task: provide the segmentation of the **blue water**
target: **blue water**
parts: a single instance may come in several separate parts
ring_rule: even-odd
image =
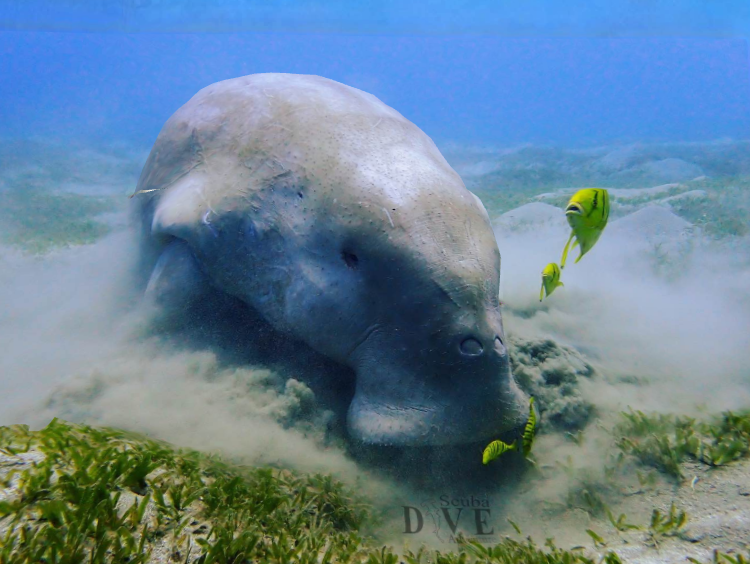
[[[517,35],[619,35],[735,35],[750,32],[750,4],[743,0],[543,0],[262,0],[0,0],[0,28],[90,31],[141,31],[164,32],[182,31],[201,32],[258,31],[332,32],[386,34],[444,34],[459,33]]]
[[[284,72],[322,75],[372,92],[441,142],[593,144],[617,141],[690,141],[746,137],[750,120],[750,72],[745,34],[750,32],[750,9],[747,2],[676,2],[645,0],[562,3],[536,1],[497,3],[411,3],[410,10],[390,2],[361,4],[359,12],[348,9],[346,3],[272,2],[243,10],[228,3],[187,3],[180,8],[166,2],[28,2],[0,0],[0,131],[0,136],[90,137],[98,141],[123,140],[150,145],[166,119],[202,87],[219,80],[257,72]],[[197,29],[238,29],[256,29],[245,33],[153,33]]]
[[[289,416],[301,403],[286,374],[313,381],[330,367],[266,332],[256,343],[231,333],[231,345],[182,352],[194,344],[175,333],[178,352],[145,339],[145,325],[123,313],[122,300],[135,310],[129,271],[135,253],[124,213],[147,154],[165,121],[200,89],[220,80],[261,72],[317,74],[371,92],[419,126],[439,144],[491,144],[497,149],[461,163],[468,187],[482,196],[493,218],[525,202],[534,203],[514,219],[512,211],[495,224],[503,260],[501,295],[508,329],[520,343],[574,347],[543,358],[524,352],[527,382],[535,380],[558,411],[545,461],[581,454],[576,463],[599,456],[591,440],[580,453],[561,434],[584,425],[591,412],[607,417],[627,407],[684,412],[745,408],[750,326],[748,208],[749,143],[606,150],[578,160],[565,151],[519,151],[503,161],[500,148],[522,144],[552,144],[569,147],[616,143],[697,142],[728,138],[750,140],[750,0],[113,0],[0,0],[0,198],[0,302],[11,305],[0,326],[0,383],[0,423],[37,422],[52,415],[143,431],[181,445],[318,470],[321,463],[354,471],[336,445],[324,454],[311,450],[317,432],[329,434],[326,395],[350,396],[353,380],[322,391],[315,415]],[[563,204],[568,196],[532,201],[532,197],[591,178],[612,189],[657,187],[617,201],[607,233],[581,264],[565,270],[565,287],[537,306],[542,266],[559,257],[567,235],[544,203]],[[497,502],[546,527],[546,507],[530,494],[517,503],[514,494],[562,488],[559,471],[553,481],[497,490]],[[403,465],[446,485],[439,493],[467,490],[461,457],[461,480],[445,479],[442,465],[457,451],[437,449],[433,460],[406,453]],[[290,360],[285,368],[266,377],[249,364],[236,371],[222,358],[242,356]],[[100,220],[112,228],[112,235],[68,254],[59,250]],[[92,194],[114,202],[112,214],[69,213]],[[587,358],[602,371],[595,388],[573,387]],[[48,244],[56,236],[61,240],[45,260],[15,252]],[[206,337],[207,348],[223,339],[207,324],[194,332]],[[425,504],[421,496],[392,502],[399,520],[405,505]],[[670,182],[684,182],[682,198],[666,202]],[[345,428],[342,417],[330,424],[334,438]],[[664,488],[656,503],[666,508],[670,488]],[[403,533],[401,520],[386,535]],[[308,441],[293,433],[311,430]]]

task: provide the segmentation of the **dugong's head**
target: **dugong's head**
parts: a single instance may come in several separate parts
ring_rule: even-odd
[[[320,77],[268,74],[228,80],[203,89],[169,119],[158,138],[142,174],[134,197],[153,276],[179,271],[179,279],[161,288],[205,277],[211,288],[237,297],[261,313],[274,326],[356,372],[355,392],[348,410],[347,425],[352,437],[368,443],[399,445],[438,445],[486,440],[520,425],[526,404],[511,375],[499,301],[500,254],[485,209],[419,128],[371,95]],[[178,248],[179,268],[170,268],[166,248]]]

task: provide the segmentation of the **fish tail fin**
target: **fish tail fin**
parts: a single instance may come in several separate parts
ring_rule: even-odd
[[[571,232],[571,234],[564,248],[560,266],[561,270],[562,269],[564,268],[571,241],[575,235],[575,232]]]

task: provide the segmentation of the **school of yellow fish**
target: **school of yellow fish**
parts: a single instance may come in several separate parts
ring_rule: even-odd
[[[529,416],[521,435],[509,444],[501,440],[492,441],[484,450],[483,455],[483,464],[485,465],[494,460],[506,452],[513,450],[520,450],[524,457],[528,457],[532,447],[537,428],[537,419],[534,404],[534,397],[532,396],[529,403]]]
[[[609,195],[606,189],[596,188],[588,188],[577,191],[570,199],[565,209],[566,218],[571,228],[571,234],[564,248],[560,265],[549,263],[542,272],[542,285],[540,293],[540,302],[545,296],[549,297],[556,288],[563,285],[560,279],[562,270],[565,266],[568,252],[578,245],[580,249],[580,253],[574,263],[578,263],[583,256],[593,248],[607,224],[610,208]]]
[[[578,263],[583,256],[593,248],[607,224],[610,209],[609,195],[606,189],[589,188],[577,191],[570,199],[565,209],[566,218],[572,230],[569,238],[564,248],[560,265],[551,262],[542,270],[542,284],[540,292],[540,303],[545,296],[549,297],[557,287],[563,286],[560,278],[567,259],[568,252],[578,245],[581,251],[574,263]],[[530,400],[530,410],[528,419],[521,436],[510,443],[499,440],[492,441],[483,451],[483,464],[487,464],[509,451],[520,450],[525,458],[529,456],[537,428],[537,419],[534,407],[534,396]]]

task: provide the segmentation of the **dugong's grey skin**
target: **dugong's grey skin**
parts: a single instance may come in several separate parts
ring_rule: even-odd
[[[235,296],[259,312],[273,326],[356,371],[355,394],[348,409],[347,427],[352,438],[368,443],[399,445],[438,445],[486,440],[521,424],[528,405],[511,376],[499,304],[500,255],[486,211],[479,200],[469,192],[427,135],[412,123],[370,94],[321,77],[283,74],[257,74],[216,83],[201,90],[166,122],[143,169],[133,200],[141,230],[144,267],[151,273],[147,293],[167,308],[179,308],[206,295],[208,287]]]

